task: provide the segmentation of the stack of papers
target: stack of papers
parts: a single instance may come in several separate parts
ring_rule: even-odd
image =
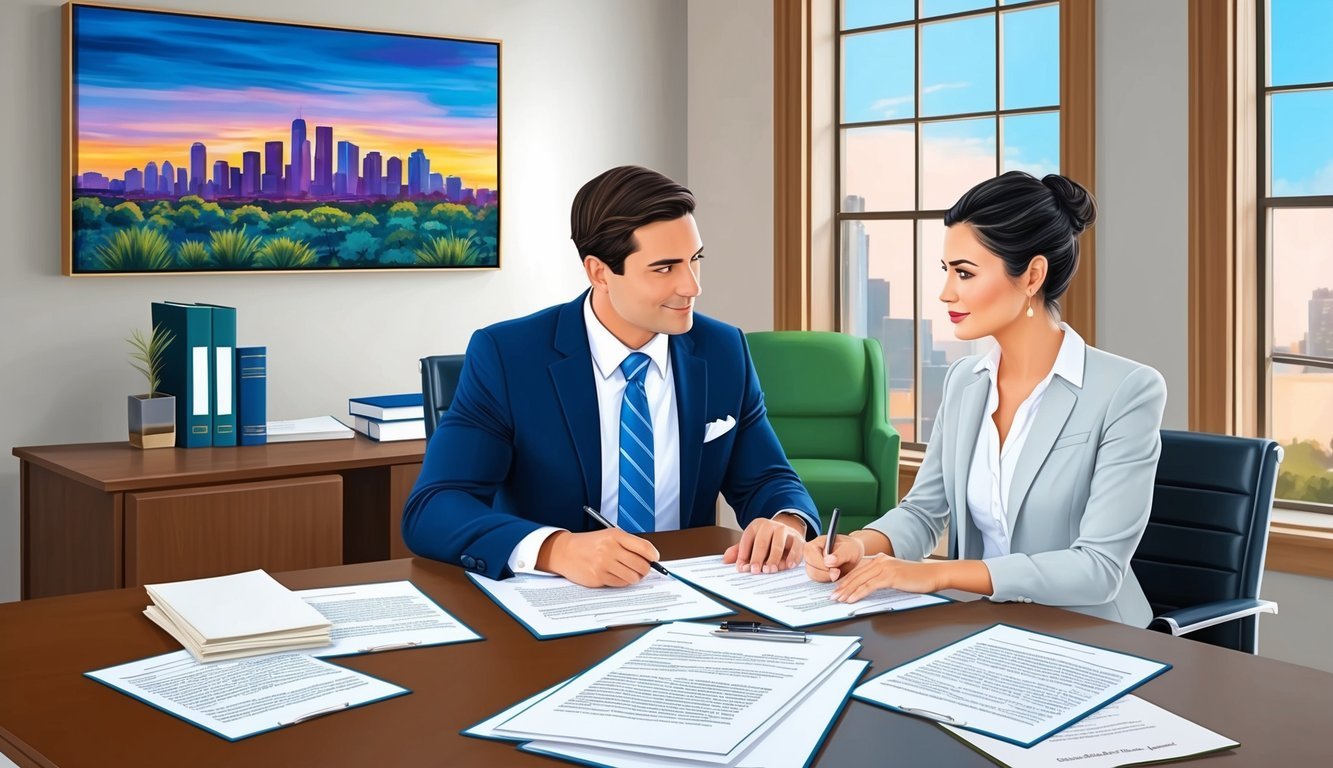
[[[341,439],[348,439],[354,436],[354,431],[331,416],[321,416],[311,418],[282,421],[267,421],[267,439],[268,443]]]
[[[864,669],[864,662],[847,662],[861,646],[857,636],[812,635],[805,644],[717,637],[713,626],[678,622],[658,626],[593,668],[464,732],[479,737],[524,742],[523,750],[604,766],[710,765],[715,766],[802,766],[815,752],[846,701],[850,688]]]
[[[804,568],[795,568],[772,574],[753,574],[747,571],[738,572],[735,565],[723,563],[720,555],[704,556],[663,562],[673,576],[746,608],[755,613],[790,627],[801,628],[841,621],[870,614],[905,610],[950,603],[949,599],[937,595],[912,593],[891,589],[877,590],[856,603],[840,603],[830,597],[838,584],[812,581],[806,574]]]
[[[280,651],[326,646],[331,643],[331,622],[312,606],[260,569],[240,574],[145,586],[153,603],[143,611],[147,617],[178,640],[199,661],[231,659]]]
[[[947,731],[1001,765],[1017,768],[1057,768],[1074,764],[1082,768],[1120,768],[1124,766],[1155,764],[1196,757],[1236,748],[1239,743],[1172,713],[1134,695],[1129,694],[1044,741],[1026,749],[1006,742],[951,726],[942,726]]]
[[[1169,664],[1002,624],[998,624],[887,671],[858,687],[853,696],[869,703],[950,725],[1027,749],[1170,669]]]
[[[488,596],[540,640],[600,631],[618,626],[708,618],[734,613],[730,609],[692,588],[686,583],[653,571],[635,585],[615,589],[583,587],[562,577],[524,574],[505,580],[494,580],[471,573],[467,574]]]

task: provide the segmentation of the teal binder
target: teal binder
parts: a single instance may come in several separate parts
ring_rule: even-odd
[[[211,310],[207,307],[169,302],[153,302],[152,307],[152,322],[154,327],[160,326],[173,333],[172,343],[165,349],[160,390],[176,397],[176,424],[177,446],[189,448],[212,446],[212,419],[210,386],[212,345]]]
[[[210,395],[212,406],[212,435],[211,444],[216,447],[232,447],[237,445],[237,405],[233,365],[237,334],[237,313],[234,307],[200,303],[196,306],[207,307],[211,312],[211,360]]]

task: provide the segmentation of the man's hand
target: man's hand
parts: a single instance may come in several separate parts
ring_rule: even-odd
[[[623,587],[638,583],[650,570],[649,562],[658,560],[660,556],[656,548],[649,542],[619,529],[606,529],[587,533],[555,532],[543,542],[536,565],[537,569],[562,576],[577,584],[588,587]]]
[[[762,518],[753,520],[746,528],[739,543],[730,547],[724,552],[723,563],[736,563],[738,571],[742,572],[747,570],[754,574],[763,573],[774,573],[794,567],[800,562],[805,532],[805,521],[798,516],[781,512],[772,519]]]

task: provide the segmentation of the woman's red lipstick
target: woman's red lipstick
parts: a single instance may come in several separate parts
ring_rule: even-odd
[[[956,324],[959,323],[967,317],[968,317],[970,313],[963,313],[949,311],[948,314],[952,323]]]

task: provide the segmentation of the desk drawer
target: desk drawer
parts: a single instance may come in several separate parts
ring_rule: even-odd
[[[260,568],[272,572],[338,565],[342,563],[343,499],[342,479],[338,474],[258,482],[125,494],[124,586],[207,577]]]

